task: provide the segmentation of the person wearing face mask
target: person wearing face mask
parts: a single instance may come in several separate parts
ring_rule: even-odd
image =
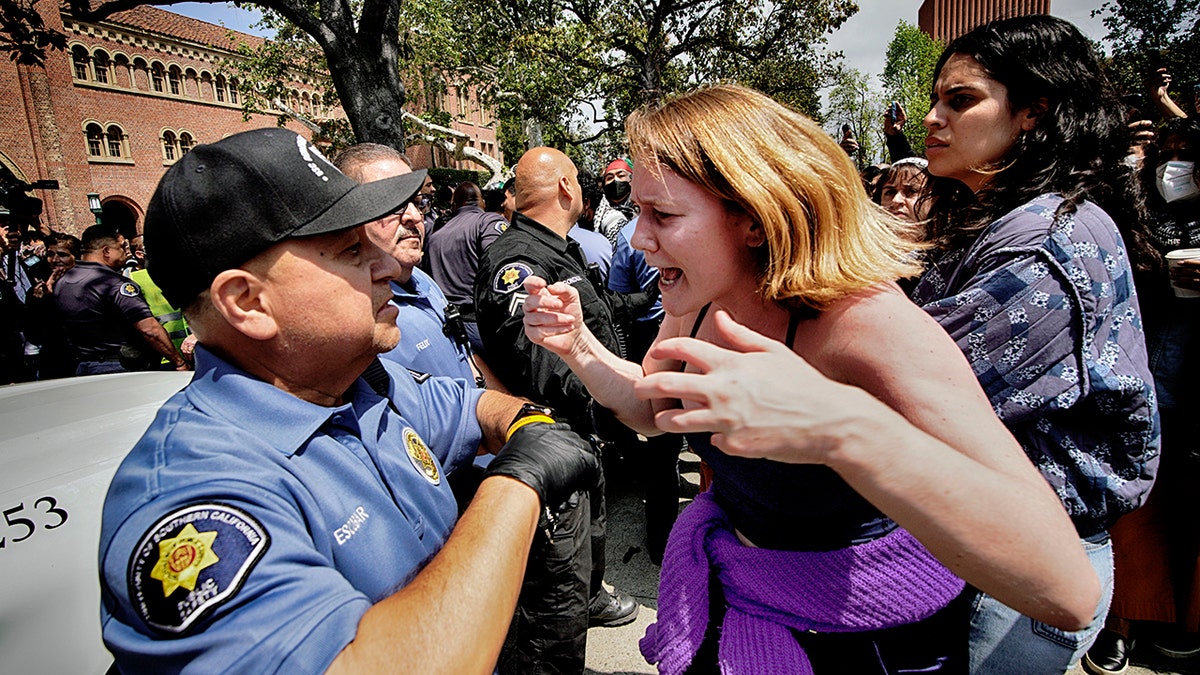
[[[1084,668],[1094,675],[1123,672],[1135,647],[1134,637],[1141,638],[1141,647],[1152,647],[1168,657],[1186,658],[1200,653],[1200,525],[1194,516],[1200,505],[1194,490],[1200,482],[1200,423],[1195,414],[1200,401],[1200,353],[1200,298],[1177,296],[1171,285],[1200,292],[1200,260],[1183,261],[1169,276],[1165,269],[1138,277],[1137,284],[1162,426],[1162,462],[1156,483],[1144,507],[1122,518],[1112,529],[1115,566],[1115,585],[1112,605],[1103,631],[1084,659]],[[1194,161],[1200,146],[1200,124],[1188,119],[1173,119],[1163,125],[1156,153],[1152,146],[1142,173],[1152,214],[1150,233],[1154,245],[1163,254],[1176,249],[1200,247],[1200,198]]]
[[[594,215],[595,230],[606,236],[611,245],[615,247],[617,237],[624,224],[637,214],[637,208],[630,198],[632,173],[633,169],[629,160],[622,158],[614,159],[606,168],[602,178],[604,199],[599,202]]]

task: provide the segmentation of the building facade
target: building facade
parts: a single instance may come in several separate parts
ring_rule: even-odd
[[[924,0],[918,12],[918,25],[921,30],[934,39],[946,43],[973,28],[988,21],[1032,14],[1049,14],[1051,10],[1051,0]]]
[[[61,30],[69,39],[67,52],[48,52],[44,67],[21,66],[4,59],[0,64],[0,174],[24,183],[57,180],[58,190],[35,190],[32,194],[43,200],[42,221],[53,230],[78,234],[96,219],[88,207],[88,193],[100,194],[104,223],[117,226],[127,237],[139,233],[146,206],[164,170],[198,143],[213,142],[240,131],[277,125],[277,116],[256,114],[244,119],[236,73],[239,43],[256,48],[264,39],[149,6],[140,6],[97,22],[85,22],[55,10],[44,17],[48,26]],[[473,146],[498,157],[494,125],[472,99],[452,89],[454,109],[447,111],[464,118],[454,126],[469,135]],[[286,105],[311,121],[345,116],[339,108],[323,108],[318,83],[299,80],[290,83],[291,95]],[[437,155],[422,146],[410,149],[416,166],[457,166],[451,157]],[[286,126],[311,138],[311,132],[293,119]]]

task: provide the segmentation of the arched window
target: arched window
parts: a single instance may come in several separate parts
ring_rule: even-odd
[[[226,79],[221,75],[217,75],[215,82],[215,97],[218,102],[225,102],[226,98]]]
[[[195,144],[195,142],[191,134],[187,132],[182,132],[179,137],[179,141],[180,157],[187,154]]]
[[[177,140],[175,134],[169,130],[165,130],[162,135],[163,156],[166,161],[172,162],[177,159],[176,144]]]
[[[462,85],[458,85],[456,88],[456,96],[459,116],[465,119],[468,112],[468,99],[466,87]]]
[[[180,69],[176,66],[171,66],[168,72],[168,81],[170,93],[174,95],[181,95],[181,82],[182,78]]]
[[[135,85],[133,71],[130,63],[128,57],[122,54],[118,54],[112,58],[115,76],[111,84],[133,88]]]
[[[74,66],[74,78],[78,80],[89,80],[89,62],[91,59],[87,51],[84,47],[78,45],[72,48],[72,55]]]
[[[88,152],[89,157],[103,157],[103,130],[98,124],[92,123],[85,128]]]
[[[95,80],[99,83],[109,84],[110,80],[110,61],[107,53],[101,50],[97,50],[94,54],[93,59],[95,76]]]
[[[111,125],[106,132],[107,142],[108,156],[114,158],[120,158],[124,156],[123,149],[125,138],[123,131],[116,125]]]
[[[238,85],[238,81],[234,78],[230,78],[229,83],[229,102],[232,104],[238,104],[238,93],[237,89]]]
[[[164,70],[161,64],[155,63],[151,66],[151,87],[153,91],[160,92],[164,92],[165,86],[164,84],[165,76]]]
[[[191,95],[196,98],[200,98],[199,74],[192,68],[188,68],[183,72],[184,80],[184,95]]]

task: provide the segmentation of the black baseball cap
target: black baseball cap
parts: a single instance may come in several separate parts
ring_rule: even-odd
[[[397,210],[416,195],[425,180],[425,170],[361,185],[334,167],[307,139],[288,129],[274,128],[243,132],[211,144],[198,145],[176,163],[164,174],[147,208],[144,227],[147,270],[169,303],[181,309],[207,288],[219,272],[239,266],[284,239],[337,232],[365,224]]]

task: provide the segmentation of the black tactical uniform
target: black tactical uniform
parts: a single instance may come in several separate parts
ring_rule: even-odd
[[[590,396],[582,383],[558,356],[530,341],[524,333],[522,305],[525,295],[522,284],[526,277],[536,275],[551,283],[566,281],[579,292],[585,323],[594,335],[610,350],[622,356],[622,350],[614,326],[614,315],[608,292],[589,279],[586,259],[579,245],[573,240],[563,238],[523,214],[516,213],[510,228],[485,250],[481,258],[475,286],[475,305],[480,330],[490,358],[489,362],[498,377],[512,392],[552,407],[580,433],[589,433],[591,425],[587,409]]]
[[[531,218],[517,212],[510,227],[482,253],[475,282],[475,311],[490,366],[510,392],[555,408],[557,415],[585,437],[592,431],[588,391],[560,357],[527,339],[523,324],[524,278],[535,274],[551,283],[565,280],[579,291],[586,325],[608,348],[621,355],[606,290],[589,278],[587,261],[577,242],[561,237]],[[587,572],[588,542],[573,522],[555,531],[553,542],[535,544],[518,608],[516,671],[529,672],[540,667],[559,672],[582,672],[589,599],[599,591],[604,572],[605,508],[603,479],[584,501],[591,510],[590,526],[590,577],[574,578],[577,572]],[[546,647],[542,653],[523,653],[525,636],[531,633]],[[557,598],[559,605],[543,601],[548,597]]]
[[[80,366],[76,373],[81,375],[124,371],[125,367],[121,365],[122,347],[129,346],[137,348],[139,352],[149,349],[133,326],[140,321],[154,316],[136,283],[124,277],[117,271],[99,262],[79,261],[74,268],[66,272],[54,286],[54,297],[62,317],[67,335],[77,351]]]

